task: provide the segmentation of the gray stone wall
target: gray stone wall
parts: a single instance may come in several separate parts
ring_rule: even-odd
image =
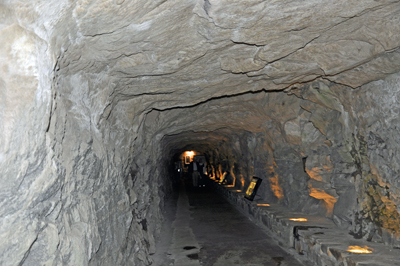
[[[245,189],[254,174],[264,179],[260,194],[263,199],[281,203],[293,209],[331,217],[338,226],[348,229],[356,236],[390,243],[399,232],[398,135],[398,95],[399,83],[398,36],[399,1],[364,1],[355,5],[348,1],[297,2],[285,1],[270,5],[256,1],[114,1],[7,0],[0,4],[0,188],[0,265],[148,265],[160,229],[163,201],[172,188],[167,169],[172,153],[191,147],[207,154],[215,168],[232,172],[236,188]]]
[[[251,176],[255,175],[264,179],[259,194],[262,199],[273,202],[279,202],[295,210],[330,217],[339,226],[347,229],[357,237],[389,242],[390,235],[397,231],[397,193],[395,153],[396,126],[395,95],[398,84],[398,75],[393,75],[384,80],[368,84],[356,90],[322,80],[296,87],[286,92],[262,93],[213,100],[204,105],[173,112],[173,117],[167,111],[160,114],[163,121],[174,121],[173,132],[177,132],[179,127],[202,136],[194,139],[193,135],[172,135],[169,140],[172,144],[183,148],[191,139],[199,143],[198,149],[223,149],[218,154],[208,153],[216,169],[220,168],[232,172],[236,179],[235,186],[243,191],[248,186]],[[374,92],[379,95],[378,91],[385,91],[385,98],[374,96]],[[165,135],[169,135],[169,127],[165,127]],[[389,149],[387,142],[392,142]]]

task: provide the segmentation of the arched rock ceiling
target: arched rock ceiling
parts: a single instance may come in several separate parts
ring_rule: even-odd
[[[67,100],[70,116],[80,117],[82,112],[77,109],[88,109],[87,114],[95,125],[107,124],[102,128],[117,128],[121,135],[117,138],[120,143],[130,133],[133,139],[144,119],[151,110],[168,111],[168,117],[175,115],[173,109],[180,116],[185,114],[178,107],[197,107],[204,104],[200,115],[207,126],[192,131],[211,131],[221,129],[225,126],[243,128],[236,118],[215,119],[215,112],[236,114],[240,105],[220,105],[213,107],[208,104],[210,99],[220,99],[226,96],[239,96],[247,92],[289,90],[298,84],[323,79],[354,88],[396,72],[400,71],[400,2],[392,0],[336,1],[319,0],[299,1],[288,0],[272,1],[250,0],[200,0],[186,1],[94,0],[21,2],[11,1],[9,18],[15,19],[19,25],[33,32],[49,44],[49,54],[54,53],[55,67],[54,89]],[[247,129],[257,133],[263,127],[262,120],[257,114],[256,107],[243,104],[240,116],[250,112],[245,119]],[[187,130],[184,123],[178,125],[171,119],[159,127],[161,136],[178,134]],[[208,114],[207,106],[215,109]],[[233,97],[229,97],[229,102],[235,101]]]
[[[260,92],[258,93],[247,93],[242,95],[226,97],[211,100],[205,103],[188,108],[178,108],[162,111],[153,111],[148,114],[143,129],[145,133],[162,138],[163,154],[181,152],[185,150],[195,150],[199,152],[220,148],[223,144],[232,145],[232,138],[237,138],[247,132],[258,133],[265,133],[273,138],[280,138],[283,129],[281,127],[287,122],[296,118],[301,115],[303,111],[300,107],[301,99],[293,95],[290,97],[283,93],[276,93]]]
[[[210,98],[250,91],[285,89],[296,83],[308,82],[320,77],[352,87],[356,87],[400,70],[400,6],[399,1],[389,0],[377,1],[373,0],[357,1],[340,0],[336,1],[320,0],[299,1],[287,0],[272,1],[250,0],[141,1],[115,0],[80,0],[59,5],[61,17],[53,32],[52,45],[58,53],[58,68],[64,76],[80,73],[108,76],[112,83],[114,101],[142,97],[140,104],[144,106],[148,103],[147,110],[154,108],[163,109],[194,104]],[[51,9],[56,4],[48,4]]]
[[[281,1],[242,0],[216,1],[212,0],[176,1],[81,0],[57,5],[62,7],[58,15],[63,15],[53,31],[52,45],[58,54],[58,67],[64,76],[79,73],[107,76],[114,91],[114,96],[117,100],[148,96],[143,102],[152,102],[151,107],[160,109],[189,105],[215,97],[248,91],[285,89],[296,83],[306,82],[320,77],[352,87],[356,87],[400,70],[400,8],[399,1],[389,0],[341,1],[299,1],[287,0]],[[52,3],[47,8],[55,8]],[[21,8],[19,12],[28,11]]]
[[[172,158],[173,155],[181,153],[185,151],[192,150],[196,151],[200,153],[204,153],[210,150],[214,150],[219,147],[223,142],[228,143],[230,139],[226,136],[232,132],[220,130],[212,132],[195,132],[191,131],[183,132],[177,135],[167,136],[162,141],[163,146],[163,150],[166,154],[165,158]]]

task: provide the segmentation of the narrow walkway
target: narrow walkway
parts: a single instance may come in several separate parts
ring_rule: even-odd
[[[168,263],[163,265],[178,265],[227,266],[235,265],[246,266],[262,266],[266,265],[271,266],[284,266],[289,265],[294,266],[298,266],[302,265],[289,254],[279,247],[268,235],[241,213],[226,200],[207,187],[199,189],[194,189],[189,186],[181,187],[175,219],[172,225],[173,234],[168,251]]]

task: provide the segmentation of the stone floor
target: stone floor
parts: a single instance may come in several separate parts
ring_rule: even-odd
[[[187,266],[193,265],[216,266],[240,265],[245,266],[278,265],[282,266],[313,265],[299,261],[280,247],[276,243],[264,230],[257,226],[220,195],[208,187],[194,189],[189,186],[181,186],[176,206],[170,203],[169,208],[169,217],[164,225],[162,236],[158,243],[157,253],[153,255],[153,265],[162,266],[178,265]],[[175,215],[172,215],[175,210]]]

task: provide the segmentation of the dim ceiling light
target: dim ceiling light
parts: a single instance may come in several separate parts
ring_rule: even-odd
[[[294,221],[300,222],[309,221],[305,218],[292,218],[289,220]]]
[[[257,206],[270,206],[270,204],[257,204]]]
[[[354,253],[358,253],[367,254],[372,253],[372,251],[373,249],[366,246],[362,247],[358,246],[348,246],[350,247],[346,250],[349,252]]]

